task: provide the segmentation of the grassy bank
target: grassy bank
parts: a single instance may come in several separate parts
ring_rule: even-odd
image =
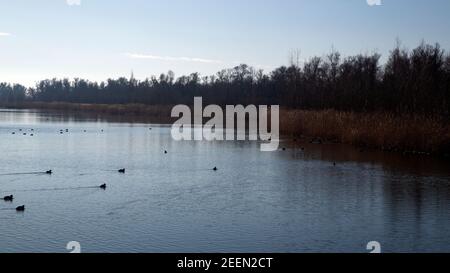
[[[334,142],[350,144],[364,147],[392,151],[446,155],[450,155],[450,122],[438,118],[414,115],[396,115],[388,113],[354,113],[331,110],[311,111],[284,109],[280,114],[280,126],[282,134],[295,137],[303,136],[308,140],[316,138],[326,142]],[[6,107],[24,109],[34,109],[55,110],[73,113],[94,114],[102,116],[109,116],[135,118],[140,121],[159,123],[171,123],[175,120],[170,118],[171,106],[152,106],[140,104],[113,105],[101,104],[44,103],[31,102],[18,105],[2,105]]]
[[[40,102],[25,102],[27,103],[0,105],[1,107],[19,109],[33,109],[55,111],[78,114],[77,113],[101,115],[101,116],[124,117],[133,119],[134,118],[141,121],[157,123],[169,123],[173,121],[170,117],[172,107],[166,106],[151,105],[137,104],[86,104],[72,103],[54,102],[50,103]]]

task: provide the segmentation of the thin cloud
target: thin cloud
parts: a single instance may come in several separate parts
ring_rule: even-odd
[[[72,6],[80,6],[81,4],[81,0],[66,0],[67,5]]]
[[[0,32],[0,37],[11,36],[11,34],[9,33],[4,32]]]
[[[151,60],[170,62],[188,62],[208,64],[220,64],[226,66],[238,66],[244,62],[234,62],[230,63],[219,60],[199,58],[183,57],[160,56],[156,55],[151,55],[131,53],[125,53],[126,56],[132,59]],[[258,69],[271,70],[275,68],[275,66],[266,65],[260,64],[247,64]]]
[[[136,59],[159,60],[158,61],[179,62],[192,62],[210,64],[219,64],[223,63],[223,62],[219,60],[207,59],[200,58],[182,57],[159,56],[154,55],[150,55],[131,53],[126,53],[126,54],[129,58]]]

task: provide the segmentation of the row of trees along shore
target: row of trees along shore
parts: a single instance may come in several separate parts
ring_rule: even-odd
[[[19,104],[23,102],[56,102],[102,104],[134,104],[159,105],[192,104],[194,96],[202,96],[205,104],[278,104],[288,109],[318,110],[325,109],[354,112],[381,112],[430,115],[449,118],[450,108],[450,54],[439,46],[423,43],[413,50],[407,50],[398,46],[391,51],[385,63],[381,65],[380,54],[362,54],[343,58],[340,53],[334,51],[324,57],[314,57],[301,65],[293,63],[289,66],[278,67],[268,74],[244,64],[231,69],[222,70],[215,75],[202,77],[197,73],[176,78],[173,72],[139,81],[133,78],[124,78],[112,79],[99,83],[81,79],[53,79],[40,81],[32,89],[16,84],[0,83],[0,104]]]

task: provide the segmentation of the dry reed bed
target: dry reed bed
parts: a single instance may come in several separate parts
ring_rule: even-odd
[[[281,127],[282,133],[292,135],[301,135],[313,137],[319,137],[331,141],[386,150],[440,154],[448,154],[450,151],[450,123],[439,118],[409,115],[396,115],[388,113],[371,113],[367,114],[357,113],[343,112],[332,110],[313,111],[291,110],[284,110],[281,114]]]

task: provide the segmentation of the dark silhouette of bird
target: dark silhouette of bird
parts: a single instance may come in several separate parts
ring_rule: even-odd
[[[47,172],[45,173],[50,175],[54,172],[52,170],[48,170],[49,171],[45,171]]]
[[[4,199],[4,201],[8,202],[12,202],[14,198],[13,195],[9,195],[11,196],[6,196],[2,199]]]
[[[121,173],[125,173],[126,171],[126,170],[124,167],[123,169],[119,169],[118,172]]]
[[[107,186],[106,184],[102,184],[100,187],[101,189],[106,190]]]
[[[16,211],[21,212],[25,211],[25,206],[23,205],[24,206],[20,206],[16,208]]]
[[[168,151],[166,150],[165,149],[164,154],[168,154]]]
[[[218,169],[219,168],[215,167],[214,166],[213,171],[218,171]]]

